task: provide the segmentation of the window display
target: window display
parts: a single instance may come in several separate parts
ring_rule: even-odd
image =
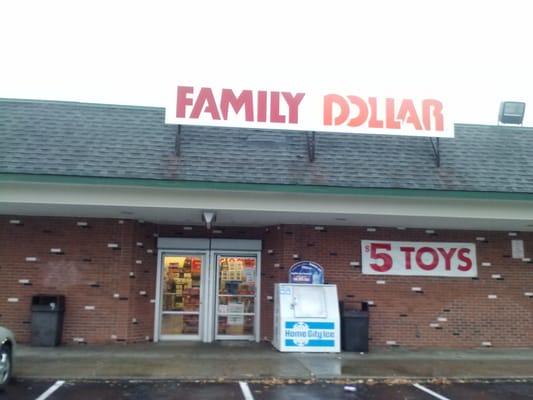
[[[254,334],[254,327],[256,292],[256,283],[257,261],[255,257],[231,257],[217,256],[218,283],[218,322],[217,327],[218,331],[218,335],[244,335],[248,336]]]

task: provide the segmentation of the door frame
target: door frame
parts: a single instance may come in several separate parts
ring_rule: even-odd
[[[204,291],[209,287],[205,284],[208,278],[206,275],[209,270],[209,259],[210,255],[208,251],[194,250],[181,250],[169,249],[170,250],[159,249],[157,255],[158,259],[157,266],[157,273],[155,305],[154,338],[154,342],[163,341],[179,341],[183,340],[190,341],[198,341],[202,340],[206,328],[204,318],[207,306],[203,300],[205,295]],[[187,256],[202,256],[202,262],[200,280],[200,293],[199,320],[198,334],[185,334],[165,335],[161,334],[162,303],[163,290],[162,289],[162,275],[163,265],[162,261],[164,255]]]
[[[261,338],[261,261],[262,240],[234,239],[180,238],[158,238],[156,285],[156,292],[154,308],[154,342],[183,340],[209,342],[223,339],[216,339],[218,321],[215,320],[217,313],[215,308],[218,300],[217,285],[217,274],[216,255],[220,254],[245,255],[255,255],[257,259],[256,282],[256,296],[254,330],[253,340],[259,342]],[[205,261],[202,265],[200,299],[199,335],[160,335],[161,315],[162,283],[162,257],[164,253],[188,255],[202,255]],[[250,340],[251,336],[245,336],[226,337],[225,339],[244,340]]]

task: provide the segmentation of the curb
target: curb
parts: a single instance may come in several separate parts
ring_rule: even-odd
[[[250,383],[281,384],[306,384],[319,383],[342,384],[368,384],[383,383],[391,385],[411,384],[415,382],[424,383],[444,384],[459,383],[488,383],[511,382],[533,382],[533,376],[471,377],[417,377],[395,376],[336,377],[290,378],[269,377],[259,378],[240,377],[216,378],[209,379],[196,377],[181,377],[177,378],[167,377],[129,377],[125,376],[79,377],[37,376],[22,376],[18,375],[13,378],[20,381],[28,380],[43,381],[55,380],[60,379],[73,382],[90,382],[113,381],[144,382],[162,382],[166,381],[173,382],[196,383],[232,383],[243,381]]]

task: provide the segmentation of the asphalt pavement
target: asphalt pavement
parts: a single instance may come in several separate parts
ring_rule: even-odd
[[[332,400],[369,400],[373,399],[432,400],[460,399],[479,400],[511,400],[533,399],[533,381],[471,382],[466,383],[388,382],[359,381],[355,383],[340,383],[307,381],[290,383],[282,383],[274,381],[256,382],[197,382],[167,381],[102,380],[98,381],[59,381],[19,379],[9,384],[5,391],[0,393],[0,400],[114,400],[126,399],[131,400],[209,399],[240,400],[296,400],[300,399],[311,400],[325,399]]]

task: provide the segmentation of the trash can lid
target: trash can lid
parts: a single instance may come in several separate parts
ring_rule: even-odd
[[[346,310],[342,315],[342,317],[350,317],[367,318],[368,316],[368,312],[366,311],[350,310]]]
[[[65,307],[65,296],[61,295],[54,295],[41,294],[32,296],[32,306],[31,304],[32,310],[36,311],[40,310],[42,311],[48,309],[59,311],[63,311]]]

